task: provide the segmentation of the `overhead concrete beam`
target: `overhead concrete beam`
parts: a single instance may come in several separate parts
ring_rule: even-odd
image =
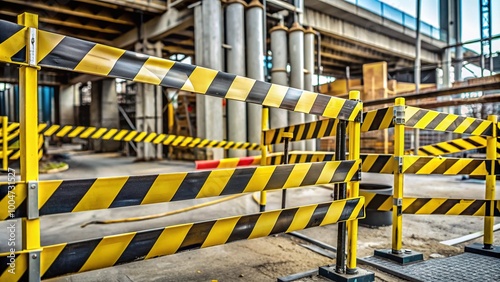
[[[191,9],[185,9],[181,11],[174,9],[170,9],[161,15],[156,17],[145,23],[144,23],[142,36],[139,39],[138,30],[138,26],[112,41],[114,47],[123,48],[130,46],[143,39],[146,38],[153,41],[158,40],[169,35],[193,25],[193,17]]]

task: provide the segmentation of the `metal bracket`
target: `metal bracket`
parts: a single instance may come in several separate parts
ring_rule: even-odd
[[[393,198],[393,205],[396,206],[397,215],[399,216],[402,215],[402,211],[403,199],[401,198]]]
[[[393,109],[393,118],[394,124],[400,124],[404,125],[405,123],[405,106],[394,106]]]
[[[398,168],[398,172],[401,173],[403,172],[403,157],[394,157],[394,158],[397,163]]]
[[[40,265],[40,256],[41,250],[36,250],[38,251],[30,251],[28,254],[28,281],[39,281],[41,280]]]
[[[37,46],[38,42],[37,41],[37,29],[29,26],[28,31],[28,40],[29,44],[25,45],[27,46],[27,53],[28,59],[27,57],[27,62],[29,66],[36,67],[37,65]]]
[[[39,218],[38,196],[38,182],[36,181],[29,181],[27,187],[28,192],[27,195],[27,218],[30,219],[34,219]]]

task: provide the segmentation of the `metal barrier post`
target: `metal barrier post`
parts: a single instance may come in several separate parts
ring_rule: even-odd
[[[486,183],[485,200],[495,200],[496,181],[495,168],[497,157],[496,147],[497,139],[497,115],[489,115],[487,119],[493,123],[492,136],[487,136],[487,145],[486,150],[487,156],[487,160],[491,162],[491,172],[486,177]],[[495,220],[495,218],[493,217],[495,205],[491,204],[489,206],[487,205],[486,215],[484,221],[484,235],[483,248],[489,250],[487,249],[492,249],[494,237],[494,232],[493,228]]]
[[[354,274],[358,272],[356,268],[357,247],[358,225],[358,219],[351,220],[347,223],[348,229],[348,238],[347,261],[347,270],[346,270],[348,274]],[[361,125],[361,121],[352,121],[348,123],[349,151],[348,160],[356,160],[360,158],[360,143]],[[350,193],[349,197],[359,197],[359,181],[355,181],[350,183]],[[349,99],[360,101],[360,91],[349,91]]]
[[[346,235],[346,222],[338,222],[337,248],[336,271],[338,273],[345,273],[346,263],[345,251]],[[346,123],[344,120],[340,120],[338,124],[336,138],[336,145],[335,160],[346,160]],[[335,185],[338,187],[335,200],[341,200],[347,198],[346,187],[346,183],[340,183]]]
[[[283,134],[284,142],[284,147],[283,164],[288,164],[289,160],[289,147],[290,139],[293,138],[293,133],[291,132],[286,132]],[[281,207],[282,209],[286,208],[286,189],[283,189],[282,192],[282,203]]]
[[[6,171],[8,168],[8,158],[7,154],[8,150],[8,139],[7,141],[8,135],[7,131],[8,123],[8,118],[7,116],[3,116],[2,119],[2,152],[3,156],[2,165],[3,170]]]
[[[261,156],[260,165],[263,166],[267,165],[267,159],[268,147],[265,143],[265,138],[264,134],[262,134],[261,141]],[[269,129],[269,108],[267,107],[262,107],[262,132]],[[267,199],[267,192],[265,191],[261,191],[260,194],[260,212],[264,212],[265,210]]]
[[[19,73],[20,103],[20,151],[21,181],[27,191],[27,218],[23,218],[23,250],[28,253],[28,263],[29,281],[40,281],[40,222],[38,214],[38,142],[33,142],[33,140],[38,140],[38,105],[37,90],[38,86],[37,77],[38,73],[37,64],[37,52],[38,45],[37,38],[38,16],[34,14],[24,13],[18,16],[18,23],[28,27],[26,38],[26,57],[27,65],[21,65]]]
[[[403,194],[404,176],[401,172],[401,169],[404,153],[405,107],[405,98],[397,98],[395,102],[394,113],[394,156],[396,163],[394,170],[393,214],[392,237],[392,254],[402,254],[402,202]]]

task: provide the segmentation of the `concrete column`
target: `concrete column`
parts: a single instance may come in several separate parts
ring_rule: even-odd
[[[314,52],[315,48],[315,43],[314,45],[315,37],[315,31],[310,27],[305,31],[304,38],[304,64],[305,68],[304,77],[304,90],[313,91],[313,79],[315,60]],[[306,151],[316,151],[316,139],[306,140]],[[311,122],[317,120],[317,116],[313,115],[305,114],[305,122]]]
[[[280,84],[285,86],[288,85],[287,68],[288,49],[287,46],[287,33],[288,29],[284,25],[280,24],[270,29],[272,59],[272,64],[271,77],[272,83]],[[278,128],[288,126],[288,111],[286,110],[274,108],[270,108],[270,128]],[[283,144],[275,145],[275,151],[283,151]]]
[[[230,0],[226,8],[226,42],[230,47],[226,51],[227,72],[238,75],[246,76],[245,53],[245,35],[244,16],[245,2],[234,0]],[[229,141],[243,142],[247,142],[247,118],[246,103],[241,101],[227,100],[227,116],[228,132],[227,136]],[[246,156],[246,150],[229,150],[228,157],[242,157]]]
[[[144,84],[140,83],[137,88],[136,103],[136,127],[138,131],[154,132],[159,134],[162,133],[162,91],[161,86],[157,86],[149,84]],[[147,160],[162,159],[162,144],[157,145],[150,143],[137,143],[137,160]],[[137,43],[135,47],[136,52],[143,53],[154,56],[161,57],[162,42],[157,42],[156,44],[142,43]]]
[[[247,77],[263,81],[264,79],[264,55],[263,32],[263,7],[259,0],[254,0],[248,4],[246,15],[246,37],[247,73]],[[262,118],[262,106],[260,105],[247,103],[248,123],[248,141],[252,143],[260,143]],[[249,155],[260,155],[260,152],[256,151],[249,151]]]
[[[222,13],[220,0],[203,0],[200,6],[195,6],[195,56],[196,64],[202,66],[217,70],[222,70]],[[222,100],[220,98],[201,95],[197,95],[197,133],[199,138],[206,138],[214,140],[223,140],[224,127],[223,126]],[[222,149],[215,149],[209,148],[207,151],[207,159],[220,159],[224,157],[224,153]]]
[[[289,31],[289,41],[290,65],[291,69],[290,74],[290,86],[294,88],[300,89],[304,89],[304,30],[302,26],[296,22],[295,22],[292,27]],[[300,124],[305,122],[305,114],[296,112],[289,112],[288,119],[290,125]],[[305,141],[301,141],[297,142],[292,142],[292,150],[297,150],[304,151],[306,148]]]
[[[75,107],[76,103],[75,98],[75,93],[76,89],[75,85],[61,85],[59,93],[59,123],[62,125],[70,124],[68,125],[75,125],[76,123],[75,112],[76,114]]]
[[[90,109],[91,109],[90,122],[91,126],[110,128],[119,128],[119,117],[117,96],[115,79],[104,79],[98,81],[92,82],[91,97],[92,99]],[[119,150],[120,144],[118,141],[102,140],[93,140],[91,143],[93,150],[100,152],[111,152]]]

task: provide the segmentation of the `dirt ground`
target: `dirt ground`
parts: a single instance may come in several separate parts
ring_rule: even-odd
[[[109,268],[56,278],[47,281],[239,281],[275,281],[279,277],[314,269],[320,266],[332,264],[336,261],[311,251],[300,245],[307,243],[289,235],[281,235],[233,243],[199,250],[189,251],[169,256],[131,263]],[[42,235],[42,245],[73,241],[188,222],[193,222],[241,214],[255,213],[259,209],[250,194],[218,205],[171,216],[140,222],[107,225],[90,225],[82,229],[81,225],[92,220],[114,219],[165,212],[189,206],[195,203],[213,200],[207,199],[160,204],[49,216],[43,217],[41,221]],[[405,215],[403,223],[403,248],[422,252],[427,260],[431,254],[449,256],[463,252],[463,247],[472,242],[481,242],[482,238],[454,246],[447,246],[438,242],[483,230],[483,219],[479,217]],[[161,161],[150,163],[134,163],[132,158],[119,157],[111,154],[91,155],[80,155],[73,155],[69,161],[70,170],[52,175],[42,175],[40,179],[64,179],[126,175],[165,173],[177,171],[192,171],[194,167],[193,163]],[[460,176],[411,176],[405,176],[405,196],[467,198],[471,199],[484,197],[485,181],[461,180]],[[361,226],[359,230],[358,247],[358,257],[372,256],[375,249],[391,248],[391,227],[368,228]],[[329,201],[331,191],[325,188],[314,187],[302,189],[290,189],[288,195],[288,206],[294,206]],[[337,224],[299,231],[300,233],[334,246],[336,242]],[[363,182],[392,185],[392,175],[363,174]],[[270,192],[268,196],[268,209],[278,208],[280,204],[280,192]],[[400,281],[402,280],[376,270],[376,281]],[[301,281],[322,281],[318,277],[301,279]],[[500,237],[497,231],[494,245],[500,245]],[[375,270],[367,266],[360,265],[364,269]]]

